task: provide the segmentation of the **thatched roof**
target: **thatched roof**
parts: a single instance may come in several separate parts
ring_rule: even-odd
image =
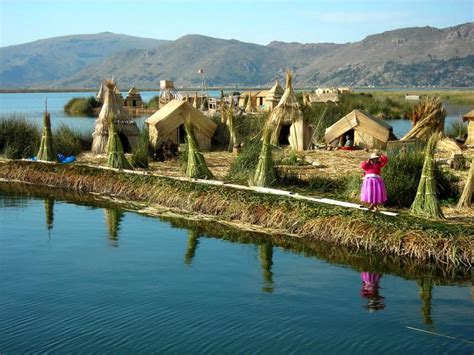
[[[351,112],[326,129],[325,134],[325,140],[327,144],[338,138],[345,133],[352,129],[369,134],[382,142],[387,142],[389,139],[392,126],[386,122],[362,111],[356,109]]]
[[[172,100],[148,118],[145,122],[149,126],[153,126],[156,130],[159,137],[163,137],[169,135],[174,130],[178,128],[189,117],[192,126],[200,131],[204,135],[209,138],[213,136],[217,126],[217,124],[207,117],[199,110],[195,108],[187,101],[176,100]]]
[[[463,116],[463,121],[474,120],[474,109],[470,111],[464,115]]]
[[[98,117],[95,122],[95,129],[93,133],[93,138],[92,151],[97,154],[105,153],[108,137],[109,119],[113,117],[118,130],[118,132],[125,134],[129,140],[131,145],[134,145],[139,134],[139,130],[136,124],[128,115],[118,101],[116,93],[116,84],[114,80],[106,80],[103,86],[104,98],[104,102]]]
[[[276,80],[274,85],[267,93],[266,100],[271,101],[277,100],[279,101],[283,95],[284,93],[284,91],[280,84],[278,80]]]
[[[128,91],[128,95],[130,96],[135,95],[139,95],[139,93],[138,89],[135,88],[135,86],[131,86],[133,87]]]

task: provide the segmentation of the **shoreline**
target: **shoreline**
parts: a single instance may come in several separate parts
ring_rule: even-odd
[[[164,207],[173,213],[190,216],[198,220],[205,219],[240,229],[251,231],[262,231],[277,235],[286,235],[304,243],[319,241],[369,252],[376,252],[385,255],[400,256],[419,261],[432,262],[449,267],[472,268],[472,254],[474,234],[470,225],[418,219],[404,214],[395,218],[363,211],[345,209],[341,207],[325,205],[303,200],[296,200],[283,196],[266,195],[254,191],[230,189],[224,185],[206,185],[198,184],[189,179],[174,180],[169,178],[143,174],[130,174],[125,172],[82,165],[66,165],[21,161],[0,161],[0,177],[4,181],[13,181],[95,195],[142,205],[141,213],[152,214]]]
[[[183,228],[195,231],[198,235],[202,235],[206,238],[217,238],[233,243],[263,245],[271,245],[288,251],[323,260],[331,264],[348,266],[358,271],[373,271],[397,276],[412,280],[418,280],[428,277],[437,285],[450,285],[454,283],[460,285],[469,284],[471,277],[470,268],[454,268],[434,263],[421,262],[416,259],[393,255],[385,255],[373,252],[367,252],[318,240],[312,241],[302,241],[297,237],[274,233],[269,230],[261,230],[257,231],[240,226],[230,225],[214,219],[210,221],[203,220],[200,215],[185,215],[173,212],[164,207],[149,209],[144,208],[144,203],[129,202],[95,194],[84,194],[57,188],[47,188],[22,182],[5,182],[0,180],[0,190],[7,196],[26,196],[38,199],[47,199],[52,197],[56,200],[82,205],[93,206],[99,208],[118,208],[124,211],[135,213],[167,222],[174,228]]]

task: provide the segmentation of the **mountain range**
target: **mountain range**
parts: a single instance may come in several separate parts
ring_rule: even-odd
[[[156,88],[160,79],[174,80],[176,85],[182,87],[200,86],[201,80],[198,69],[203,68],[208,86],[268,86],[277,78],[282,79],[287,68],[293,70],[295,86],[459,86],[474,86],[474,21],[449,28],[417,27],[394,30],[368,36],[362,41],[344,44],[324,43],[296,43],[274,42],[264,45],[208,37],[200,35],[187,35],[172,41],[135,37],[107,32],[89,35],[75,35],[46,39],[24,44],[0,48],[0,89],[63,88],[97,88],[104,78],[114,77],[121,88],[136,86],[140,88]]]

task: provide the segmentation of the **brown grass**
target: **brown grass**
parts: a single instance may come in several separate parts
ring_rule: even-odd
[[[16,180],[88,193],[100,194],[128,201],[136,201],[152,205],[161,205],[180,213],[204,215],[208,218],[223,221],[229,221],[239,224],[271,229],[279,233],[296,235],[305,240],[323,240],[333,244],[354,247],[361,250],[372,250],[394,255],[402,255],[422,260],[432,260],[441,264],[470,266],[474,234],[466,232],[469,226],[458,225],[454,228],[434,226],[421,220],[408,217],[395,219],[376,214],[370,214],[358,211],[294,200],[213,186],[207,186],[144,175],[134,175],[76,165],[71,166],[25,162],[0,163],[0,178],[8,180]]]

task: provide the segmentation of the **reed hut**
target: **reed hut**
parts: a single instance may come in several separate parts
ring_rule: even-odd
[[[97,94],[96,95],[96,100],[103,103],[104,101],[105,92],[105,88],[104,83],[101,83],[101,85]],[[117,85],[116,84],[114,91],[117,97],[117,102],[122,105],[123,105],[124,101],[123,97]]]
[[[140,94],[138,90],[137,90],[134,85],[128,92],[127,96],[124,101],[124,106],[131,107],[141,107],[143,106],[143,102]]]
[[[114,80],[108,80],[104,82],[104,101],[99,116],[95,122],[95,128],[93,133],[92,152],[96,154],[105,154],[107,151],[107,145],[109,133],[109,119],[112,117],[117,128],[118,136],[121,142],[124,152],[131,152],[133,148],[137,146],[139,135],[139,130],[136,124],[127,114],[119,102],[115,93],[116,88],[116,84]]]
[[[472,110],[462,117],[464,122],[468,121],[468,129],[467,127],[468,135],[465,144],[469,146],[474,146],[474,110]]]
[[[265,99],[265,108],[270,111],[274,109],[279,103],[284,93],[284,91],[280,84],[278,80],[276,80],[274,86],[268,91],[266,96]]]
[[[286,140],[295,151],[303,151],[309,149],[311,142],[311,129],[308,124],[304,121],[303,114],[292,86],[292,73],[288,71],[285,91],[279,103],[271,113],[269,118],[269,122],[273,127],[273,131],[271,141],[273,145],[285,144]]]
[[[343,141],[340,143],[344,143],[344,140],[347,135],[353,140],[355,146],[360,148],[375,149],[385,149],[388,141],[392,134],[393,128],[388,123],[365,112],[355,109],[332,125],[325,130],[325,140],[326,144],[330,144],[335,141]]]
[[[217,124],[207,117],[199,110],[193,107],[189,102],[180,100],[172,100],[158,111],[148,118],[145,122],[149,130],[149,137],[151,145],[156,149],[164,142],[169,139],[177,144],[183,143],[186,135],[184,127],[185,120],[189,119],[192,126],[194,135],[201,150],[208,150],[211,146],[211,139],[217,129]]]

